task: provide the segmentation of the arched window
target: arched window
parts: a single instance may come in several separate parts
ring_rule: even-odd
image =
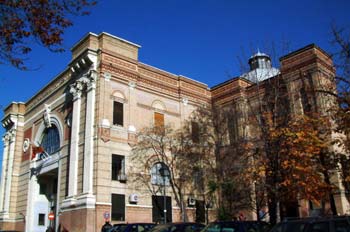
[[[151,183],[157,185],[169,185],[170,183],[170,173],[168,167],[163,163],[162,162],[158,162],[153,165],[151,171]]]
[[[41,141],[41,145],[44,149],[46,153],[50,155],[58,151],[60,147],[60,143],[59,132],[56,126],[55,125],[51,125],[51,127],[45,129],[45,130],[43,133],[42,139]]]

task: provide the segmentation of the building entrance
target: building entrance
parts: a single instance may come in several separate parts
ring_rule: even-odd
[[[153,222],[158,223],[164,223],[164,209],[166,209],[166,221],[168,222],[172,222],[172,212],[171,201],[171,197],[166,196],[164,200],[164,196],[157,196],[153,195],[152,198],[152,203],[153,209],[152,207]],[[163,206],[166,204],[166,207]]]
[[[48,227],[56,228],[57,218],[56,219],[57,211],[57,198],[58,190],[57,192],[58,182],[58,170],[57,168],[42,174],[37,175],[38,195],[33,196],[34,213],[33,217],[34,221],[32,226],[38,230],[35,231],[46,231]],[[49,214],[54,215],[53,220],[49,220]]]

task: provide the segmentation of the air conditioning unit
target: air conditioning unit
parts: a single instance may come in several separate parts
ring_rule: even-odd
[[[138,195],[136,194],[130,194],[129,198],[129,202],[132,203],[137,203],[138,201]]]
[[[195,198],[191,197],[189,197],[188,200],[188,205],[191,206],[195,206],[196,204],[196,202]]]
[[[127,176],[124,174],[120,174],[122,175],[118,175],[117,179],[120,181],[126,181],[127,180]]]

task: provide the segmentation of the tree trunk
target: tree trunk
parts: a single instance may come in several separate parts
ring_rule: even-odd
[[[268,210],[270,218],[270,222],[273,226],[274,225],[280,221],[280,203],[278,199],[277,198],[276,193],[270,190],[268,190],[268,200],[269,198],[268,206],[269,210]]]
[[[332,213],[332,215],[337,215],[337,212],[334,196],[332,192],[332,189],[329,189],[328,192],[329,201]],[[329,174],[327,170],[326,169],[323,173],[324,175],[326,184],[330,186],[331,185],[330,180]]]

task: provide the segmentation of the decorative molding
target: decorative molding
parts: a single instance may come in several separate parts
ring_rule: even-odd
[[[103,77],[104,77],[106,81],[110,81],[111,77],[111,74],[108,72],[104,72]]]
[[[29,138],[25,138],[23,142],[23,144],[22,148],[24,153],[25,153],[29,150],[30,144],[30,139]]]
[[[129,84],[129,88],[131,89],[135,89],[136,87],[136,82],[132,81],[130,81]]]
[[[79,81],[76,82],[70,85],[70,89],[69,92],[73,95],[73,99],[74,101],[80,98],[81,98],[82,90],[83,90],[83,86],[81,82]]]
[[[97,75],[96,71],[91,70],[89,74],[89,82],[86,83],[87,89],[89,91],[93,89],[96,89],[96,85]]]
[[[6,132],[7,136],[8,135],[9,142],[13,142],[15,140],[16,134],[16,130],[17,129],[13,128]]]
[[[10,140],[9,136],[6,132],[5,135],[3,135],[2,139],[4,147],[7,147]]]
[[[180,117],[180,114],[175,112],[167,111],[169,110],[164,110],[162,111],[151,106],[145,104],[139,103],[137,103],[137,106],[141,107],[148,110],[152,110],[154,111],[163,113],[177,117]]]
[[[2,120],[2,125],[5,129],[10,130],[12,128],[16,127],[17,119],[15,118],[16,116],[12,114],[9,115]]]
[[[97,58],[95,54],[90,50],[89,49],[86,53],[79,58],[78,58],[70,64],[70,69],[73,75],[77,74],[78,75],[82,72],[87,69],[94,70],[96,70],[96,68],[94,64],[95,63],[97,62]]]
[[[106,143],[107,142],[109,142],[111,138],[110,133],[110,128],[102,127],[100,127],[100,136],[102,141]]]
[[[137,66],[134,64],[132,64],[128,62],[122,61],[121,59],[113,57],[109,55],[105,54],[104,58],[105,61],[109,61],[111,64],[115,64],[129,69],[135,71],[137,70]]]
[[[176,86],[177,88],[178,82],[176,79],[172,79],[171,77],[160,74],[144,69],[139,69],[139,72],[140,74],[150,78],[157,81],[158,82],[163,82],[169,85]]]
[[[104,70],[106,70],[115,74],[118,75],[118,79],[123,79],[127,81],[132,80],[137,80],[138,76],[138,75],[126,70],[121,69],[113,66],[111,66],[105,63],[102,63],[101,65],[102,71],[107,72]]]
[[[129,125],[128,130],[129,133],[136,133],[136,129],[134,125]]]
[[[114,101],[119,102],[125,104],[129,102],[124,98],[119,97],[111,95],[110,99],[112,99]]]
[[[46,104],[45,103],[45,108],[44,115],[43,115],[45,127],[47,128],[51,127],[51,110],[50,105]]]

